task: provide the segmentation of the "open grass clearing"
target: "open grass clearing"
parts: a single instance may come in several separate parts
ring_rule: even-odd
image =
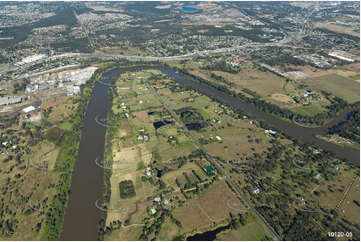
[[[151,161],[152,155],[146,147],[145,144],[140,144],[130,147],[125,147],[118,150],[113,151],[113,169],[115,170],[122,171],[124,168],[124,172],[128,172],[130,170],[135,171],[139,162],[143,162],[145,166],[146,165]]]
[[[104,240],[109,241],[135,241],[139,240],[139,234],[141,234],[142,228],[142,226],[131,226],[129,227],[123,228],[123,227],[119,229],[114,231],[111,233],[104,236]]]
[[[152,115],[148,115],[148,111],[139,111],[137,112],[133,112],[134,117],[131,121],[132,124],[136,126],[138,126],[145,125],[150,123],[150,124],[155,121],[156,117]]]
[[[343,66],[346,70],[349,70],[360,73],[360,63],[353,63],[351,64],[347,64]]]
[[[292,108],[291,109],[294,113],[306,116],[313,116],[320,113],[327,111],[324,107],[320,102],[312,102],[308,105],[303,105]]]
[[[247,222],[243,227],[242,225],[237,229],[232,229],[221,233],[217,235],[217,240],[226,241],[261,241],[266,239],[266,236],[271,237],[261,221],[255,217],[251,216],[253,217],[247,219],[249,220]]]
[[[174,239],[174,237],[180,234],[181,234],[182,229],[181,229],[174,223],[168,218],[167,217],[162,225],[158,235],[157,236],[157,240],[160,241],[170,241]]]
[[[197,229],[201,227],[207,226],[213,222],[207,217],[207,216],[201,209],[200,207],[194,204],[189,204],[189,203],[180,208],[178,208],[178,209],[174,211],[174,216],[180,221],[182,225],[186,230],[191,231]]]
[[[22,221],[17,224],[16,232],[8,239],[21,241],[32,240],[41,240],[44,233],[44,225],[40,228],[39,232],[35,232],[35,225],[40,222],[44,224],[45,218],[46,220],[44,211],[47,211],[48,205],[56,193],[56,189],[50,185],[55,185],[57,179],[57,175],[56,171],[38,169],[35,167],[29,165],[23,169],[17,166],[14,166],[14,160],[5,163],[1,163],[1,172],[0,187],[3,192],[6,185],[8,192],[2,194],[3,201],[7,203],[7,210],[14,212],[10,217],[3,217],[3,219],[17,220]],[[38,163],[43,163],[38,161],[42,159],[41,157],[48,160],[47,164],[52,167],[55,163],[57,156],[58,150],[54,148],[54,144],[44,141],[36,146],[30,146],[30,153],[24,155],[24,161],[35,161]],[[11,183],[15,182],[15,186],[10,185],[9,187],[5,182],[8,178]],[[45,201],[49,201],[42,205],[38,204],[45,200]],[[21,175],[21,178],[16,178],[16,175]],[[18,199],[20,198],[29,198],[27,199]],[[4,171],[10,171],[8,173]]]
[[[142,96],[131,98],[124,101],[125,105],[130,106],[130,110],[135,111],[147,110],[147,109],[151,108],[160,107],[161,105],[158,100],[157,98],[152,95],[148,95],[143,97]]]
[[[340,208],[339,209],[339,213],[352,223],[360,224],[360,208],[356,203],[360,204],[360,181],[358,177],[355,182],[353,184],[345,198]]]
[[[51,170],[54,168],[58,154],[59,150],[57,149],[56,148],[54,144],[47,141],[43,141],[43,142],[38,144],[32,151],[29,156],[28,160],[30,165],[33,169],[46,170],[48,169]]]
[[[208,189],[203,192],[199,195],[186,202],[186,204],[181,207],[174,210],[174,215],[182,224],[184,228],[190,231],[204,226],[208,226],[212,224],[212,222],[217,222],[221,221],[227,217],[232,210],[232,209],[227,206],[227,201],[232,200],[236,201],[238,200],[232,192],[228,187],[225,182],[221,181],[215,183]]]
[[[360,87],[359,83],[349,79],[336,74],[326,75],[321,77],[306,79],[304,82],[308,84],[312,88],[314,88],[320,91],[323,90],[331,93],[334,95],[342,98],[348,102],[352,103],[360,100]]]
[[[348,26],[334,23],[326,22],[317,22],[315,25],[316,27],[325,28],[329,30],[334,32],[346,34],[358,37],[360,37],[360,33],[358,32],[356,32],[353,30],[357,28],[353,26]]]
[[[147,201],[146,198],[152,195],[154,191],[155,187],[147,183],[141,182],[140,178],[144,173],[141,171],[134,171],[125,173],[114,171],[110,179],[111,183],[111,198],[108,206],[107,207],[108,210],[107,215],[107,225],[112,221],[120,220],[124,223],[127,219],[130,224],[142,224],[143,219],[146,213],[147,207],[151,205],[151,201]],[[136,196],[129,198],[120,198],[119,187],[119,182],[123,181],[126,180],[132,180],[135,188]]]
[[[162,137],[158,137],[158,142],[156,151],[157,151],[161,159],[161,161],[166,161],[182,156],[186,156],[190,154],[193,151],[197,149],[197,147],[189,138],[188,142],[186,141],[180,144],[171,144],[167,142],[168,138]]]
[[[73,104],[73,97],[65,96],[61,96],[63,97],[58,97],[45,100],[42,103],[40,110],[43,111],[49,108],[53,109],[49,116],[49,121],[51,122],[55,122],[62,121],[67,118],[76,110],[77,106],[77,104]]]
[[[294,101],[290,96],[283,94],[277,93],[275,93],[271,95],[271,98],[277,101],[284,103],[294,103]]]
[[[349,79],[354,80],[360,79],[360,72],[352,71],[348,70],[344,68],[340,69],[336,68],[338,69],[334,68],[336,69],[332,69],[331,68],[330,73],[333,73]]]
[[[317,196],[317,195],[311,193],[311,191],[310,190],[309,198],[313,200],[315,200],[320,203],[321,206],[326,208],[329,209],[335,209],[337,205],[343,197],[344,193],[349,185],[352,181],[352,174],[351,172],[340,169],[337,176],[336,176],[335,180],[331,180],[327,181],[323,180],[320,182],[320,186],[319,186],[314,190],[316,191],[321,193],[321,194]]]
[[[215,131],[211,130],[206,135],[212,135],[215,142],[208,144],[204,145],[204,147],[211,155],[221,157],[224,159],[229,160],[239,159],[239,158],[243,153],[247,155],[252,155],[252,153],[262,153],[269,145],[269,137],[265,136],[263,129],[252,127],[252,129],[242,128],[234,126],[232,127],[228,127],[220,128]],[[220,137],[223,140],[221,141],[216,140],[216,136]],[[256,141],[257,138],[258,144]]]
[[[252,67],[243,67],[240,72],[236,74],[232,74],[224,72],[216,71],[213,72],[214,74],[222,76],[226,79],[236,84],[242,88],[247,88],[255,92],[264,98],[271,95],[275,93],[283,93],[283,85],[285,84],[285,80],[272,73],[262,71]]]

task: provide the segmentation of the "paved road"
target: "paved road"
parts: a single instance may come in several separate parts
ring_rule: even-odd
[[[72,65],[68,65],[55,68],[50,69],[45,71],[38,72],[26,73],[23,75],[17,76],[19,77],[12,79],[15,80],[20,80],[25,78],[29,78],[37,76],[54,72],[59,72],[64,70],[71,69],[78,67],[80,67],[80,65],[76,64]]]
[[[264,47],[273,46],[285,46],[293,48],[304,48],[302,47],[298,47],[285,45],[291,40],[287,34],[285,38],[278,42],[264,43],[250,43],[243,45],[226,48],[221,48],[213,50],[195,51],[195,52],[183,55],[161,57],[163,56],[140,56],[134,55],[130,56],[126,55],[99,54],[89,53],[65,53],[45,58],[20,66],[10,65],[12,67],[8,70],[0,72],[0,76],[5,74],[11,71],[16,71],[20,69],[25,70],[26,68],[36,64],[39,64],[46,61],[53,60],[58,58],[81,57],[88,57],[105,58],[118,60],[120,59],[124,59],[138,61],[157,61],[182,60],[191,58],[195,56],[206,56],[212,54],[233,51],[248,48]]]
[[[284,42],[283,39],[281,44],[281,42],[271,43],[252,43],[239,46],[237,46],[226,48],[221,48],[213,50],[195,51],[195,52],[183,55],[173,56],[160,57],[154,56],[139,56],[133,55],[135,56],[119,55],[104,54],[82,53],[68,53],[72,56],[91,57],[105,58],[124,59],[132,60],[151,61],[173,60],[177,60],[188,59],[194,56],[205,56],[210,54],[226,52],[238,50],[252,47],[253,48],[259,47],[278,46],[286,46],[288,45],[284,45],[289,41]],[[288,46],[288,47],[301,48],[301,47]]]
[[[273,235],[275,240],[282,240],[277,233],[273,228],[266,220],[253,206],[248,199],[242,192],[239,188],[233,181],[226,173],[214,158],[210,155],[208,153],[204,148],[203,146],[198,140],[186,126],[174,111],[169,106],[159,95],[153,87],[147,82],[148,83],[146,83],[148,87],[159,101],[168,111],[172,116],[183,128],[190,136],[196,144],[206,156],[208,161],[209,161],[214,165],[221,175],[223,175],[227,181],[238,194],[242,199],[265,225],[268,229],[271,234]]]

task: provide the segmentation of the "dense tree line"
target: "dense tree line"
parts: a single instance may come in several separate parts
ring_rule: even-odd
[[[338,37],[349,39],[359,43],[360,42],[360,38],[356,36],[351,35],[344,33],[335,32],[325,28],[317,28],[314,30],[322,32],[326,34],[331,34]]]
[[[212,78],[227,85],[227,86],[232,87],[234,86],[234,83],[227,80],[222,76],[214,74],[215,73],[211,73],[210,77],[211,75],[211,79]]]
[[[346,121],[340,123],[330,128],[328,132],[330,134],[337,134],[342,137],[346,138],[358,143],[360,142],[360,112],[361,111],[357,110],[349,113]]]
[[[237,67],[233,67],[225,62],[226,61],[220,61],[215,63],[207,65],[206,65],[200,68],[202,69],[210,71],[218,71],[227,72],[233,74],[235,74],[239,72],[239,68]]]
[[[56,186],[56,194],[50,204],[50,209],[46,213],[45,230],[44,239],[51,240],[57,240],[59,237],[62,230],[64,215],[70,189],[73,167],[77,156],[83,122],[88,104],[95,81],[108,69],[107,68],[97,70],[89,81],[85,84],[81,86],[81,95],[73,101],[79,104],[75,114],[71,115],[69,118],[73,126],[71,131],[67,131],[62,135],[61,139],[57,144],[60,148],[59,155],[57,158],[60,162],[56,163],[55,168],[59,175]]]
[[[343,110],[347,108],[355,108],[359,106],[359,102],[351,104],[348,103],[341,98],[332,95],[326,92],[321,93],[329,100],[331,104],[325,107],[327,110],[326,112],[320,113],[313,116],[307,116],[295,113],[290,110],[281,108],[274,104],[265,101],[257,97],[246,97],[244,94],[229,90],[226,86],[212,82],[206,80],[181,69],[177,70],[185,75],[190,77],[194,80],[212,87],[231,96],[237,97],[244,102],[253,104],[255,106],[260,110],[274,115],[301,123],[309,125],[322,125],[326,121],[334,117],[338,113]]]
[[[271,66],[279,65],[290,64],[298,66],[303,66],[306,64],[303,60],[296,58],[289,54],[279,54],[281,55],[273,56],[270,58],[263,58],[262,62],[263,61],[266,65],[267,64]]]

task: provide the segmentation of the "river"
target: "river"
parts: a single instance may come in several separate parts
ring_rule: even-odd
[[[261,120],[270,126],[279,131],[295,139],[300,143],[304,143],[311,144],[328,151],[332,152],[341,159],[345,159],[350,162],[358,166],[360,162],[360,150],[341,146],[316,138],[316,135],[325,135],[328,128],[346,119],[347,114],[352,110],[345,110],[342,112],[329,123],[319,128],[309,128],[300,126],[292,122],[284,120],[268,113],[261,111],[252,104],[247,103],[235,97],[226,94],[212,87],[197,82],[185,77],[183,74],[179,73],[172,69],[167,67],[161,67],[160,70],[174,80],[190,88],[226,104],[236,109],[244,111],[254,119]]]
[[[104,189],[104,170],[95,163],[96,158],[102,159],[104,155],[104,150],[106,127],[100,125],[95,121],[97,117],[105,118],[107,114],[108,98],[108,86],[96,81],[87,109],[87,113],[85,117],[79,149],[78,156],[74,166],[71,185],[71,190],[65,214],[63,229],[60,240],[97,240],[98,230],[98,221],[106,215],[95,206],[96,200],[101,200]],[[101,80],[104,83],[111,83],[111,77],[120,73],[120,70],[112,70],[104,74]]]
[[[241,110],[256,119],[262,120],[273,128],[286,134],[302,143],[306,143],[311,144],[328,151],[335,153],[339,157],[351,161],[358,166],[360,161],[359,150],[350,148],[342,147],[314,137],[319,134],[325,134],[328,127],[344,120],[349,110],[343,112],[329,124],[319,128],[306,128],[261,111],[251,104],[248,104],[235,97],[229,96],[214,88],[194,81],[173,69],[168,67],[148,67],[128,67],[115,69],[104,74],[100,82],[96,82],[88,105],[83,127],[79,150],[72,177],[71,190],[65,215],[61,240],[97,240],[98,236],[98,223],[101,218],[105,218],[106,214],[100,210],[95,205],[96,201],[101,200],[104,190],[104,170],[95,163],[95,159],[102,159],[104,155],[104,150],[106,127],[99,125],[96,121],[96,117],[105,118],[107,114],[108,102],[108,92],[109,86],[104,84],[111,84],[113,76],[119,75],[122,72],[146,69],[157,69],[179,83],[225,103],[236,109]]]

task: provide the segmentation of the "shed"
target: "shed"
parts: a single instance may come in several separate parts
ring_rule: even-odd
[[[35,110],[35,107],[33,106],[29,106],[27,107],[23,109],[22,108],[22,112],[27,113],[29,113]]]

